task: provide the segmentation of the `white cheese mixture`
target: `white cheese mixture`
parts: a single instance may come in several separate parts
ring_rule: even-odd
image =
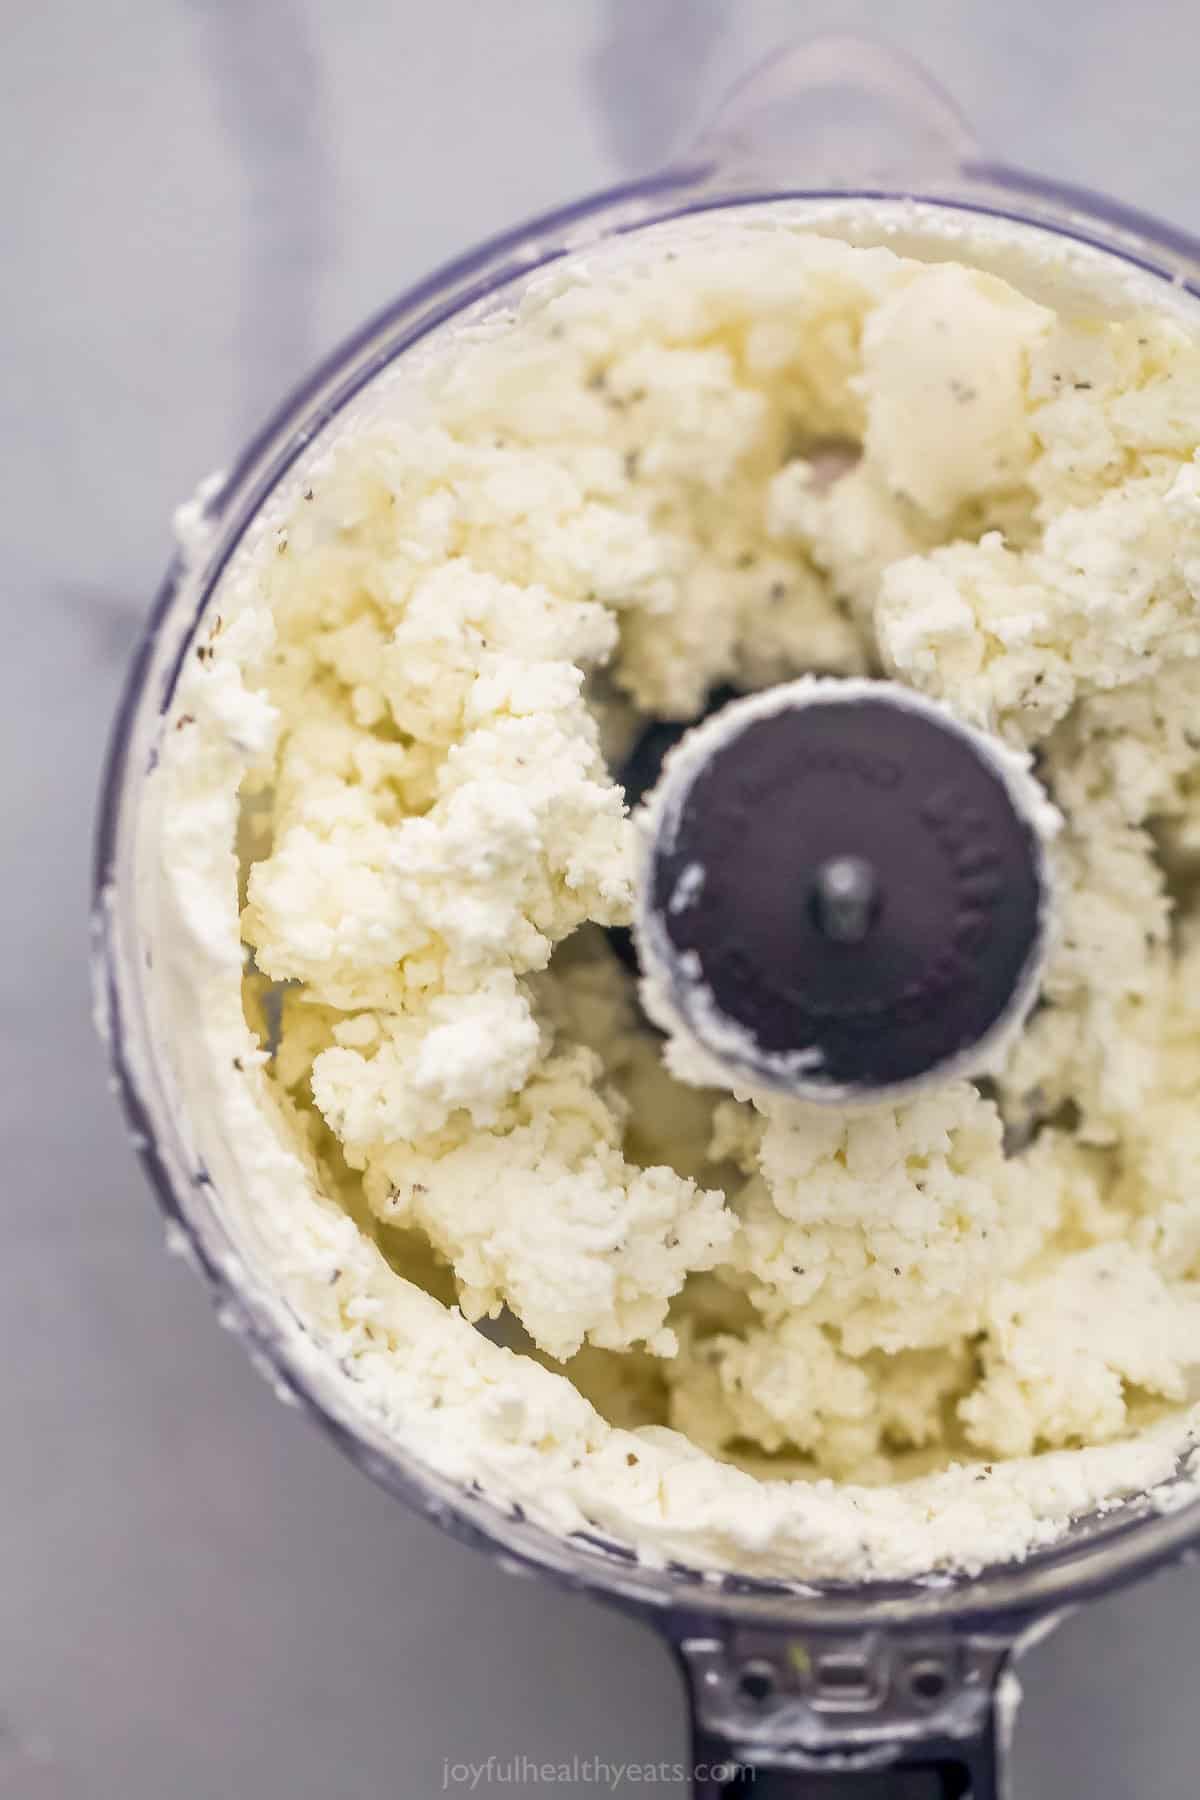
[[[923,262],[804,231],[724,225],[635,259],[567,263],[500,324],[457,337],[311,459],[291,502],[227,574],[180,682],[158,764],[165,956],[176,983],[190,1100],[238,1173],[222,1199],[248,1255],[402,1445],[560,1530],[598,1529],[652,1558],[802,1577],[899,1575],[1023,1554],[1095,1504],[1167,1480],[1188,1444],[1200,1338],[1200,938],[1191,926],[1199,845],[1200,349],[1167,311],[1052,306],[977,268]],[[1039,1008],[992,1083],[959,1082],[866,1113],[688,1087],[674,1080],[602,929],[631,919],[634,829],[613,771],[642,718],[693,719],[716,684],[757,687],[812,671],[890,674],[1027,752],[1066,822],[1051,851],[1061,917]]]

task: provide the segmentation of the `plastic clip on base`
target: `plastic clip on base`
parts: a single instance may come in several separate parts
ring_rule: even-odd
[[[681,1635],[675,1642],[690,1701],[694,1800],[1005,1800],[1003,1767],[1016,1690],[1008,1671],[1017,1634],[934,1631],[797,1633],[744,1629]]]

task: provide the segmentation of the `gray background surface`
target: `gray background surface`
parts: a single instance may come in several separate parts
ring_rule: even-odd
[[[654,163],[746,64],[794,32],[882,27],[944,79],[990,144],[1014,160],[1112,192],[1200,232],[1195,72],[1200,33],[1194,0],[986,5],[920,0],[890,7],[774,0],[287,0],[4,0],[0,42],[7,269],[2,287],[4,615],[0,733],[9,877],[0,893],[3,988],[0,1097],[7,1219],[0,1268],[0,1794],[7,1800],[424,1800],[442,1791],[443,1759],[603,1757],[614,1763],[681,1757],[685,1733],[673,1665],[650,1633],[594,1604],[503,1575],[376,1491],[268,1393],[185,1269],[163,1256],[161,1227],[118,1125],[87,1019],[83,920],[94,787],[119,679],[167,552],[171,505],[232,450],[287,386],[364,314],[440,260],[521,216]],[[1195,1800],[1200,1726],[1194,1699],[1200,1584],[1189,1571],[1079,1614],[1028,1660],[1016,1765],[1018,1799]],[[604,1788],[584,1783],[525,1791],[592,1796]]]

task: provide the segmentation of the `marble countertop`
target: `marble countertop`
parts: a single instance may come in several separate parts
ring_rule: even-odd
[[[8,266],[0,301],[5,348],[6,703],[0,710],[12,873],[0,896],[5,958],[1,1088],[8,1226],[3,1260],[0,1530],[0,1793],[4,1800],[424,1800],[442,1791],[444,1763],[515,1757],[652,1762],[684,1755],[682,1700],[670,1656],[644,1628],[610,1610],[500,1571],[391,1502],[270,1396],[188,1272],[163,1255],[161,1225],[116,1119],[87,1015],[84,920],[94,791],[117,688],[167,552],[171,505],[232,451],[284,390],[358,319],[443,258],[531,212],[651,166],[746,65],[793,33],[871,28],[881,11],[868,0],[446,0],[424,9],[404,0],[173,0],[50,1],[8,11],[2,67]],[[937,73],[1000,154],[1200,227],[1194,81],[1200,25],[1193,2],[911,0],[887,11],[891,34]],[[1200,1731],[1193,1700],[1200,1584],[1185,1570],[1078,1613],[1024,1662],[1015,1792],[1025,1800],[1085,1791],[1095,1800],[1194,1800]],[[609,1790],[584,1781],[530,1791],[590,1797]]]

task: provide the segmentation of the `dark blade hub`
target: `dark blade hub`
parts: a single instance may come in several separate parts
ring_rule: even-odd
[[[668,762],[651,809],[637,942],[661,1023],[664,1009],[722,1065],[756,1082],[818,1098],[869,1096],[974,1067],[1031,1003],[1042,953],[1047,907],[1045,859],[1035,817],[1039,790],[1014,759],[934,705],[888,683],[805,681],[730,704],[699,727]]]

